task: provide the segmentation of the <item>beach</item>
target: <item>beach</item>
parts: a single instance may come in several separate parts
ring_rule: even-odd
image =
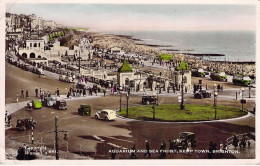
[[[110,49],[114,47],[118,47],[127,53],[131,53],[140,56],[146,57],[151,60],[155,58],[159,55],[165,53],[170,54],[174,56],[174,61],[179,62],[185,59],[186,62],[190,64],[192,68],[208,68],[212,71],[224,71],[231,74],[255,75],[255,61],[222,61],[204,60],[200,58],[191,55],[187,55],[179,53],[174,53],[171,51],[164,50],[157,47],[161,45],[140,44],[139,39],[132,38],[131,36],[119,35],[108,34],[94,33],[86,32],[86,35],[93,40],[92,46],[98,46],[102,49]]]

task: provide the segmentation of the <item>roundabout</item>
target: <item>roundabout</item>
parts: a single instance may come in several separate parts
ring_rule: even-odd
[[[218,105],[215,110],[215,106],[211,105],[193,104],[185,105],[185,109],[184,110],[180,110],[180,105],[178,104],[163,104],[165,105],[153,106],[144,106],[132,107],[128,108],[128,117],[127,115],[127,111],[126,109],[122,109],[122,110],[118,112],[118,115],[125,118],[140,120],[146,121],[150,121],[173,122],[188,122],[205,121],[220,120],[231,119],[241,117],[247,115],[248,113],[247,111],[243,111],[236,107],[230,106]],[[215,116],[215,112],[216,114],[216,119]]]

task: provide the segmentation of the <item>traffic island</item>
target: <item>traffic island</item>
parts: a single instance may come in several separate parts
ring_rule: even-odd
[[[122,110],[118,112],[118,115],[123,117],[126,118],[141,120],[148,121],[152,121],[175,122],[185,122],[206,121],[226,119],[230,119],[240,117],[248,114],[248,112],[244,110],[243,112],[240,108],[239,108],[231,106],[217,105],[216,110],[216,119],[215,116],[215,106],[211,105],[188,104],[184,106],[186,107],[182,111],[179,104],[169,104],[171,105],[147,106],[132,107],[128,108],[128,118],[126,109],[122,109]]]

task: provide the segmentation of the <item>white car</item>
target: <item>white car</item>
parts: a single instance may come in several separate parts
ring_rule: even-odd
[[[111,120],[115,120],[116,118],[116,112],[113,110],[104,109],[104,110],[96,112],[95,117],[95,119],[102,119],[107,121]]]

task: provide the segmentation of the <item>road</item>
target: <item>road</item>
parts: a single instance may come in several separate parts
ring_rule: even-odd
[[[44,144],[49,148],[53,148],[54,134],[54,117],[59,116],[59,130],[68,130],[68,140],[63,139],[64,135],[59,133],[60,143],[60,150],[64,152],[68,143],[69,153],[74,154],[81,154],[87,158],[89,157],[97,159],[109,159],[111,154],[107,153],[112,146],[116,149],[130,149],[135,143],[137,149],[145,149],[145,140],[149,141],[151,149],[159,149],[161,142],[165,140],[168,150],[169,146],[168,140],[172,140],[178,138],[179,133],[185,131],[194,132],[196,137],[197,145],[196,149],[208,149],[209,142],[212,141],[218,144],[220,141],[224,142],[230,136],[243,133],[255,131],[255,119],[254,115],[250,115],[245,118],[238,119],[230,121],[193,123],[159,123],[140,121],[121,119],[119,118],[115,121],[109,122],[93,119],[95,112],[105,108],[112,109],[119,109],[119,95],[111,95],[105,97],[73,99],[74,100],[67,100],[68,104],[68,110],[62,111],[44,107],[38,110],[28,111],[23,108],[13,112],[12,117],[12,126],[16,126],[16,120],[25,117],[33,117],[37,125],[34,131],[35,141],[35,145]],[[34,74],[23,71],[18,68],[6,64],[6,93],[7,105],[14,102],[13,95],[22,88],[28,87],[31,96],[33,96],[34,87],[42,87],[47,90],[53,92],[59,87],[65,95],[65,88],[69,88],[72,84],[63,83],[49,78],[43,77],[39,78]],[[26,131],[17,131],[12,128],[6,130],[6,148],[11,148],[17,150],[19,146],[25,143],[30,145],[29,140],[30,130]],[[190,158],[199,159],[207,158],[207,154],[191,153],[193,154],[167,154],[167,158],[180,159]],[[166,104],[177,103],[177,98],[178,94],[174,95],[166,95],[159,96],[159,104]],[[82,104],[90,104],[92,108],[91,116],[81,116],[77,114],[77,109]],[[185,94],[189,101],[185,104],[194,103],[213,103],[213,98],[209,99],[197,100],[193,99],[192,94]],[[218,98],[218,104],[225,105],[224,104],[236,106],[240,102],[230,98]],[[130,106],[140,105],[141,95],[131,94],[129,102]],[[125,159],[130,158],[130,153],[120,153],[115,157]],[[216,155],[215,158],[235,158],[231,153],[224,156]],[[250,101],[244,106],[250,110],[254,105],[254,101]],[[122,96],[122,107],[126,107],[126,97],[124,93]],[[142,153],[138,153],[137,158],[144,158]],[[158,154],[154,153],[151,158],[158,158]],[[223,92],[222,96],[228,95],[229,92]],[[236,89],[230,89],[230,95]],[[70,159],[78,159],[72,155]],[[36,97],[30,97],[29,100]],[[26,102],[26,99],[22,100]]]

